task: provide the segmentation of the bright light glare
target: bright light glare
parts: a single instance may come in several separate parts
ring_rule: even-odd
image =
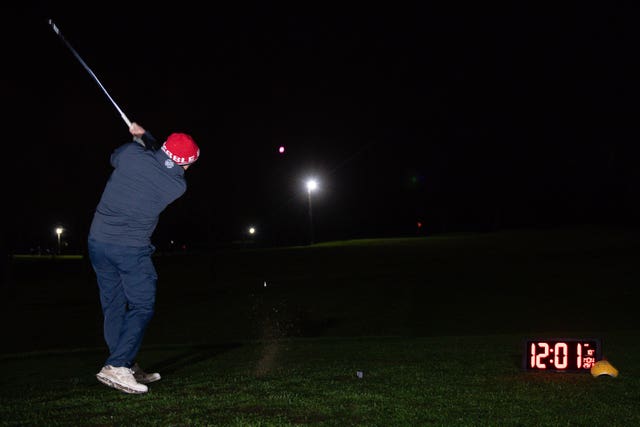
[[[314,179],[309,179],[306,183],[307,190],[310,192],[316,190],[318,186],[318,184],[316,180]]]
[[[63,230],[63,228],[61,227],[57,227],[55,230],[56,233],[59,237],[62,234]]]
[[[248,230],[251,235],[255,234],[256,230],[254,227],[250,227],[249,230]]]
[[[284,146],[280,146],[278,151],[280,152],[278,153],[282,153],[281,154],[285,152],[285,148]]]

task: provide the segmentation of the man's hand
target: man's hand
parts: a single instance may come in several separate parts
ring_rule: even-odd
[[[145,132],[145,129],[138,124],[134,122],[130,125],[132,126],[129,129],[130,133],[134,136],[134,138],[138,139],[142,138],[142,134],[143,136]]]
[[[156,139],[148,132],[138,124],[133,121],[130,128],[130,132],[133,136],[135,141],[145,147],[145,149],[156,151],[160,147]]]

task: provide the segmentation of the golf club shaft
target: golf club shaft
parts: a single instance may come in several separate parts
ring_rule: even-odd
[[[131,122],[122,110],[116,103],[99,80],[95,74],[83,60],[76,51],[64,37],[61,33],[59,29],[50,18],[49,23],[53,30],[65,44],[73,54],[76,58],[87,71],[99,86],[120,114],[129,129],[131,126]]]

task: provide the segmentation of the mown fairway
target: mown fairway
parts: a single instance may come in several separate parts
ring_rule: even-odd
[[[140,356],[141,363],[164,374],[147,395],[130,396],[102,386],[94,378],[105,356],[95,278],[85,260],[13,260],[11,286],[3,290],[0,423],[4,425],[589,425],[640,425],[640,354],[638,317],[640,232],[631,230],[585,228],[435,236],[426,238],[336,242],[296,248],[225,250],[210,254],[157,255],[156,263],[159,274],[157,309]],[[587,374],[535,374],[521,372],[521,340],[528,336],[601,336],[606,358],[621,371],[619,378],[594,378]]]

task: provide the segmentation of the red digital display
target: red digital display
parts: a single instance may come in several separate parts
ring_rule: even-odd
[[[589,373],[592,366],[601,359],[602,355],[601,340],[597,338],[532,338],[524,340],[523,351],[523,367],[526,371],[549,372],[579,372]]]

